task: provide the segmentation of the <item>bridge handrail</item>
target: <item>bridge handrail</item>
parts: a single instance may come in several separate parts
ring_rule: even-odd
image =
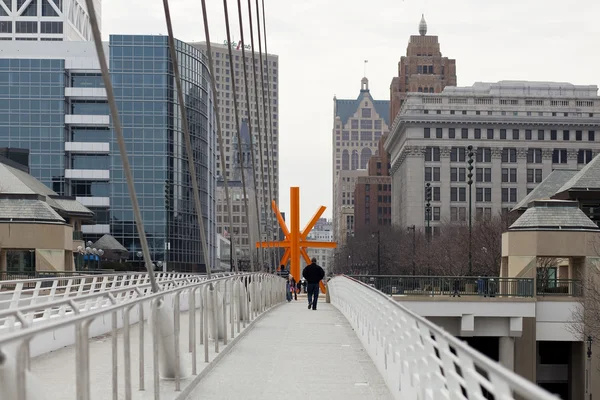
[[[285,282],[282,278],[266,273],[239,273],[190,283],[132,299],[124,303],[116,304],[114,295],[111,291],[97,294],[110,300],[112,304],[83,314],[78,312],[76,307],[71,308],[73,312],[69,317],[54,319],[45,324],[39,325],[27,324],[22,315],[22,311],[32,310],[36,306],[29,306],[18,309],[0,311],[0,317],[13,316],[21,321],[20,329],[0,336],[0,365],[7,360],[6,354],[2,354],[1,350],[16,343],[18,347],[15,366],[16,384],[14,392],[17,400],[26,399],[28,390],[37,390],[26,383],[30,358],[30,343],[36,336],[72,326],[76,328],[75,357],[77,361],[77,399],[89,399],[90,366],[88,338],[90,322],[108,314],[112,315],[113,396],[117,394],[119,389],[116,384],[119,380],[123,382],[123,377],[117,378],[118,373],[123,374],[123,368],[116,369],[118,343],[117,338],[118,322],[117,313],[121,313],[123,320],[125,362],[129,364],[125,367],[124,378],[126,392],[131,393],[132,387],[130,346],[129,339],[130,322],[129,315],[131,310],[139,306],[139,319],[144,320],[144,306],[150,307],[152,314],[152,337],[157,338],[164,334],[165,326],[159,326],[159,310],[167,297],[174,300],[172,319],[176,350],[183,342],[179,325],[179,315],[181,311],[181,294],[188,293],[189,310],[200,310],[201,314],[200,331],[200,344],[204,345],[205,363],[209,363],[209,332],[213,333],[215,352],[219,354],[219,345],[227,345],[230,327],[231,339],[241,332],[240,323],[251,323],[257,316],[276,304],[285,301],[285,285],[273,284]],[[197,333],[196,312],[190,313],[189,334],[192,376],[197,374],[196,342]],[[161,385],[158,371],[159,351],[158,340],[153,340],[154,350],[151,356],[152,360],[155,397]],[[179,356],[168,355],[164,358],[175,357],[175,390],[179,392],[184,373],[180,369],[182,365]],[[73,299],[63,299],[55,303],[72,305]],[[144,380],[140,371],[140,390],[144,390]],[[214,321],[223,324],[224,336],[221,338],[220,327]],[[143,342],[144,329],[140,329],[140,341]],[[255,283],[265,284],[262,292]],[[196,307],[196,300],[199,294],[200,303]],[[0,395],[4,391],[11,388],[0,388]],[[209,312],[212,318],[209,327]],[[143,357],[139,365],[144,366]],[[7,371],[0,369],[0,374]]]
[[[0,301],[0,304],[12,301],[17,307],[9,307],[9,311],[16,310],[20,312],[21,317],[31,323],[36,319],[49,319],[57,315],[65,316],[72,312],[67,308],[76,308],[78,313],[89,311],[107,304],[101,304],[102,299],[108,302],[122,303],[131,300],[134,296],[141,297],[151,292],[151,285],[147,274],[140,273],[133,276],[141,279],[130,279],[123,285],[124,281],[110,280],[117,277],[131,275],[111,275],[104,277],[101,281],[97,281],[98,276],[92,276],[92,282],[80,282],[76,285],[81,289],[84,286],[92,286],[87,290],[76,290],[62,294],[53,289],[49,295],[39,295],[39,285],[37,285],[33,296],[29,298],[19,299],[23,292],[15,291],[12,300]],[[205,281],[207,276],[203,274],[185,275],[178,278],[172,277],[183,274],[175,273],[159,273],[156,280],[163,289]],[[0,312],[0,334],[3,328],[11,328],[15,321],[13,314],[8,315],[4,312]],[[240,275],[234,273],[214,274],[214,278],[223,278]],[[29,306],[18,306],[21,300],[30,302]],[[53,281],[55,290],[57,281]],[[70,283],[65,288],[71,288]]]
[[[465,398],[464,390],[471,396],[484,399],[485,393],[493,393],[495,398],[514,399],[513,392],[528,400],[557,400],[558,398],[476,351],[433,323],[410,310],[383,293],[356,279],[342,275],[331,279],[328,284],[331,301],[348,319],[384,378],[393,395],[397,398],[427,398],[444,399]]]

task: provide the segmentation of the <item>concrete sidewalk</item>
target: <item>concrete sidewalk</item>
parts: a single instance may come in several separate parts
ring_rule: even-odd
[[[393,399],[383,380],[346,319],[333,305],[324,303],[324,296],[320,296],[320,303],[317,311],[309,310],[305,299],[285,304],[271,311],[260,320],[203,379],[188,398],[192,400],[201,399],[247,399],[282,399],[290,397],[308,399],[342,399],[346,400]]]

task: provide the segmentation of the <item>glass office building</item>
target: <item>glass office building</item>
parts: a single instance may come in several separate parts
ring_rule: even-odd
[[[205,269],[188,164],[172,65],[166,36],[132,36],[112,35],[110,39],[110,68],[124,132],[148,239],[157,261],[167,260],[169,266],[181,270],[201,271]],[[207,64],[204,55],[197,49],[177,40],[176,44],[189,126],[207,237],[211,239],[211,258],[215,259],[214,239],[216,235],[214,190],[216,185],[216,143],[212,117]],[[111,161],[111,232],[126,248],[137,252],[140,248],[127,187],[116,142],[113,137]]]
[[[72,196],[95,212],[96,224],[82,226],[85,239],[94,241],[109,233],[130,251],[130,260],[138,262],[137,252],[141,249],[118,148],[111,126],[105,91],[93,43],[89,42],[5,42],[0,67],[0,147],[29,149],[31,174],[62,195]],[[172,66],[169,58],[167,36],[132,36],[114,35],[105,45],[131,166],[153,260],[166,262],[168,270],[203,271],[205,267],[194,204]],[[211,262],[216,262],[215,190],[216,184],[216,140],[208,78],[207,61],[200,51],[182,42],[176,41],[189,124]]]

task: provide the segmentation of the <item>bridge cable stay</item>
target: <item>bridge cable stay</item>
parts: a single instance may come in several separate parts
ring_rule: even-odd
[[[92,0],[86,0],[94,41],[102,74],[113,125],[119,147],[120,155],[132,205],[137,230],[139,235],[145,264],[148,274],[153,292],[157,293],[160,289],[156,280],[150,252],[138,201],[130,166],[117,106],[106,57],[103,46],[95,8]]]
[[[211,279],[211,269],[207,241],[202,212],[196,171],[195,166],[188,121],[187,110],[184,100],[176,49],[168,0],[163,0],[163,3],[168,33],[168,39],[170,54],[177,91],[181,119],[185,142],[189,171],[191,178],[196,214],[198,220],[201,242],[208,280]],[[221,147],[221,153],[223,152],[221,130],[217,104],[216,99],[212,99],[216,112],[217,126],[219,143]],[[231,223],[231,202],[228,191],[227,180],[225,180],[225,188],[229,211],[230,225]]]
[[[271,200],[274,200],[272,188],[273,184],[271,156],[270,156],[272,148],[270,139],[272,134],[272,123],[267,115],[267,100],[265,94],[265,76],[263,60],[261,24],[261,15],[259,5],[259,0],[255,0],[259,50],[259,56],[261,76],[262,99],[266,144],[267,150],[266,154],[267,162],[268,187],[269,201],[265,201],[265,210],[268,219],[267,240],[272,260],[276,260],[275,256],[276,252],[274,247],[271,246],[274,239],[271,234],[274,227],[274,216],[270,209]],[[265,61],[267,61],[267,73],[269,69],[266,50],[266,33],[265,36]],[[269,94],[271,87],[270,80],[267,79],[266,87]],[[265,20],[264,7],[264,0],[263,1],[263,7],[262,11],[263,25]],[[269,115],[271,110],[269,100]]]
[[[267,135],[268,141],[268,148],[267,159],[272,171],[274,170],[273,149],[271,140],[273,140],[272,104],[271,99],[270,74],[269,72],[268,59],[267,59],[266,78],[268,85],[267,95],[268,113],[269,135]],[[262,0],[262,16],[263,22],[264,44],[266,59],[268,56],[266,23],[264,0]],[[279,228],[277,223],[273,223],[274,233],[278,232]],[[274,172],[270,172],[269,178],[274,181]],[[278,253],[277,248],[274,248],[274,252],[277,256]],[[276,199],[271,195],[271,199],[274,200]],[[273,213],[271,214],[274,219],[276,219]],[[274,187],[275,183],[273,181],[272,186]],[[275,239],[273,236],[270,241]],[[277,238],[278,241],[279,236]],[[277,260],[276,256],[275,260]],[[264,90],[263,95],[264,97]]]
[[[250,32],[251,49],[252,57],[252,69],[254,85],[254,91],[257,121],[257,125],[259,145],[260,166],[261,174],[260,174],[262,182],[261,189],[261,197],[262,203],[261,207],[268,216],[272,214],[268,212],[269,206],[269,202],[265,195],[264,162],[262,132],[261,128],[260,109],[258,89],[258,81],[256,63],[256,58],[254,42],[254,31],[252,17],[252,7],[251,0],[248,0],[248,16]],[[266,250],[262,249],[260,250],[263,252]],[[260,54],[261,58],[262,61],[262,54]],[[264,89],[264,87],[260,89]],[[268,228],[268,221],[267,226]]]
[[[258,188],[256,176],[256,158],[254,150],[254,145],[255,141],[253,133],[253,129],[251,121],[250,94],[249,90],[248,73],[245,52],[245,45],[243,23],[242,9],[241,0],[237,0],[238,10],[238,15],[240,30],[240,41],[241,45],[243,69],[245,93],[246,111],[248,118],[248,123],[249,135],[251,143],[251,158],[253,169],[253,182],[255,190],[255,201],[259,238],[262,239],[261,218],[260,209],[259,211],[260,204],[258,200]],[[264,266],[263,249],[259,249],[258,254],[259,264]],[[260,117],[257,114],[257,119]]]
[[[237,88],[234,70],[233,56],[231,46],[231,41],[229,17],[227,0],[223,0],[224,14],[225,19],[229,58],[231,82],[232,84],[234,109],[236,126],[236,132],[238,144],[238,153],[239,161],[241,164],[241,177],[243,192],[245,213],[247,229],[249,237],[251,232],[246,184],[246,178],[243,153],[242,152],[242,143],[240,127],[240,120],[241,116],[238,109]],[[250,246],[250,259],[251,271],[255,270],[254,258],[252,256],[252,249]],[[257,193],[255,189],[255,199],[257,205],[258,203]],[[235,261],[235,270],[238,271],[237,258]],[[255,176],[256,172],[254,164],[253,165],[253,176]],[[232,230],[230,236],[230,240],[234,239]],[[250,151],[254,151],[253,146]]]

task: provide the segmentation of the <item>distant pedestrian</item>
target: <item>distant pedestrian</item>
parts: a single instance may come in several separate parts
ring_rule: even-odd
[[[304,268],[303,272],[303,276],[306,281],[307,285],[308,309],[317,310],[317,302],[320,288],[319,285],[325,274],[324,270],[320,266],[315,263],[317,262],[316,258],[312,258],[311,264]]]
[[[286,282],[286,300],[289,302],[291,302],[292,298],[292,291],[291,284],[291,280],[288,279]]]
[[[298,285],[300,284],[296,283],[296,282],[293,276],[293,275],[289,274],[290,287],[294,300],[297,301]]]

